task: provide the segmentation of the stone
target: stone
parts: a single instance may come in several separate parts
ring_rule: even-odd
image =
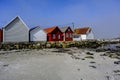
[[[120,61],[114,61],[114,64],[120,64]]]
[[[94,65],[88,67],[96,68],[96,66],[92,66]]]
[[[90,55],[95,55],[92,53],[88,52],[85,54]]]

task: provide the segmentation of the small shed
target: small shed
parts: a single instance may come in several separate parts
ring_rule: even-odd
[[[13,19],[7,24],[3,27],[3,42],[28,42],[29,40],[29,28],[28,27],[19,16],[17,16]]]
[[[72,41],[73,39],[73,32],[71,28],[69,27],[61,27],[60,30],[62,31],[63,37],[63,41]]]
[[[63,36],[61,31],[58,26],[53,26],[55,27],[51,27],[44,29],[47,33],[47,41],[63,41]]]
[[[47,33],[43,30],[45,29],[43,29],[38,26],[37,27],[31,28],[29,32],[29,40],[32,41],[47,41]]]
[[[77,28],[74,30],[74,34],[73,39],[74,41],[85,40],[90,39],[94,39],[94,34],[91,28],[89,27],[85,27],[81,28]]]

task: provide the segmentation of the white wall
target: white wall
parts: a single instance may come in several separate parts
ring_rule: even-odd
[[[91,30],[91,32],[87,34],[87,39],[94,39],[94,34]]]
[[[92,29],[89,33],[88,31],[87,34],[77,34],[78,35],[80,36],[77,38],[76,39],[73,35],[73,40],[76,41],[85,40],[90,39],[94,39],[94,33],[92,31]],[[75,35],[76,35],[76,34],[75,34]]]
[[[86,34],[82,34],[81,37],[82,40],[86,40]]]
[[[9,24],[3,28],[3,42],[20,42],[29,41],[29,30],[27,26],[18,18],[15,19]]]
[[[34,30],[30,32],[30,41],[47,41],[47,34],[43,31],[45,30],[40,29],[42,30],[38,29],[36,30]]]
[[[80,41],[81,40],[81,36],[78,34],[76,35],[75,33],[73,36],[73,41]],[[76,37],[75,38],[75,36],[76,36]]]

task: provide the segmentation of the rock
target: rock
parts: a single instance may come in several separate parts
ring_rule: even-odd
[[[107,53],[103,53],[105,54],[100,54],[100,56],[108,56],[110,54]]]
[[[106,76],[107,80],[110,80],[110,76]]]
[[[96,52],[105,52],[107,50],[105,49],[101,49],[103,48],[99,49],[96,49]]]
[[[116,46],[116,48],[120,48],[120,46]]]
[[[89,63],[97,63],[93,61],[92,61]]]
[[[117,52],[116,55],[119,56],[120,56],[120,52]]]
[[[69,55],[73,55],[73,53],[72,52],[68,52]]]
[[[114,61],[114,64],[120,64],[120,61]]]
[[[80,59],[80,58],[74,55],[70,56],[74,59]]]
[[[88,67],[96,68],[96,66],[92,66],[94,65]]]
[[[115,74],[119,76],[120,76],[120,74]]]
[[[80,69],[76,69],[79,71],[80,71]]]
[[[46,44],[46,48],[51,48],[51,44]]]
[[[109,57],[112,58],[119,58],[115,53],[114,54],[110,54]]]
[[[75,56],[73,57],[76,59],[81,59],[79,57]]]
[[[2,66],[6,67],[10,65],[9,64],[5,64]]]
[[[89,55],[93,55],[93,53],[88,52],[85,54]]]
[[[92,56],[87,56],[84,58],[94,59],[94,57]]]
[[[114,73],[116,73],[120,72],[120,70],[114,70]]]
[[[81,60],[85,60],[83,57]]]

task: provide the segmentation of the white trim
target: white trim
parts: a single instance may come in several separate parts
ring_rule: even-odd
[[[29,31],[29,29],[27,25],[26,25],[24,21],[19,17],[21,16],[17,16],[22,22]]]
[[[63,38],[64,42],[66,37],[65,33],[64,32],[63,35],[64,40]]]
[[[13,20],[14,20],[19,16],[17,16],[15,17],[8,22],[3,28],[7,28],[5,27],[10,24]]]
[[[26,25],[22,19],[18,16],[16,16],[16,17],[9,21],[3,28],[4,29],[17,18],[20,19],[20,20],[25,26],[29,31],[29,29],[27,25]]]
[[[88,33],[91,28],[89,26],[89,28],[86,33],[87,35]]]
[[[47,35],[47,33],[44,29],[40,27],[36,27],[35,29],[31,30],[28,31],[30,32],[40,29],[38,30],[43,30]],[[34,27],[33,26],[33,28],[34,28]],[[31,27],[31,29],[32,29],[32,28]]]

